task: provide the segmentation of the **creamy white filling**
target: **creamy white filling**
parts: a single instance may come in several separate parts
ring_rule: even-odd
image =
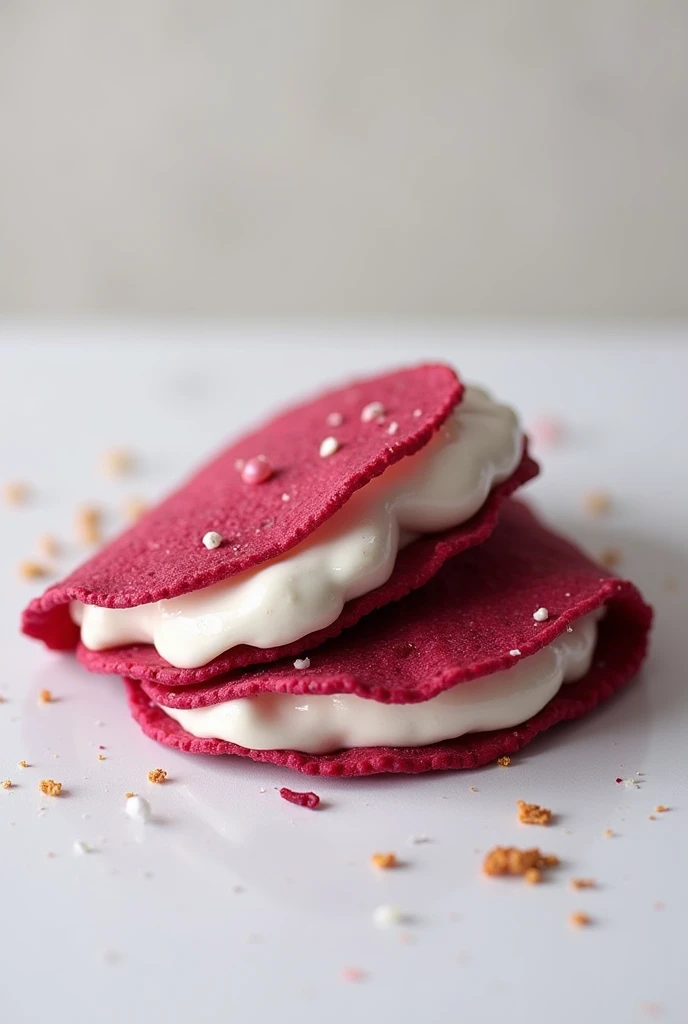
[[[73,602],[72,617],[81,627],[81,641],[93,651],[131,643],[151,643],[169,663],[182,669],[202,666],[239,643],[262,648],[285,645],[331,624],[340,614],[345,603],[380,586],[391,576],[399,548],[419,534],[444,530],[465,522],[481,507],[493,485],[511,476],[521,459],[522,435],[515,413],[476,387],[468,387],[458,407],[427,446],[414,455],[401,460],[354,494],[341,509],[300,544],[274,560],[212,586],[176,598],[126,609],[110,609]],[[386,429],[371,421],[370,430]]]
[[[413,704],[385,704],[350,694],[320,695],[296,695],[272,693],[237,699],[202,708],[183,710],[159,706],[194,737],[226,740],[250,749],[292,749],[318,755],[340,749],[368,746],[422,746],[470,733],[517,726],[542,709],[564,684],[580,679],[589,670],[597,637],[597,622],[603,613],[602,609],[581,618],[549,645],[506,670],[457,685],[427,701]],[[312,660],[317,663],[317,651]]]

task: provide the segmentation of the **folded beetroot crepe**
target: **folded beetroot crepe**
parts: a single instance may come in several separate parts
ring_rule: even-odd
[[[180,688],[154,682],[126,680],[131,710],[146,733],[164,744],[194,753],[240,755],[313,774],[344,776],[475,767],[518,750],[554,723],[582,716],[631,680],[646,654],[652,612],[632,583],[616,578],[567,541],[545,528],[523,504],[508,500],[493,534],[483,543],[446,562],[426,585],[393,605],[380,609],[311,653],[309,665],[296,668],[290,659],[237,671],[219,679]],[[300,730],[310,748],[319,743],[317,728],[323,727],[322,747],[331,746],[339,734],[375,732],[425,735],[455,727],[464,736],[411,744],[371,744],[313,754],[297,749],[262,749],[191,732],[169,714],[170,709],[190,727],[201,713],[200,733],[216,724],[249,735]],[[500,718],[518,718],[491,730],[485,725]],[[304,732],[301,722],[305,714],[314,716]],[[476,721],[480,731],[463,727]]]
[[[55,649],[78,649],[79,658],[89,669],[180,686],[213,678],[246,665],[265,663],[311,651],[374,611],[426,584],[448,559],[486,539],[494,528],[502,500],[537,473],[512,413],[473,389],[465,390],[450,367],[426,365],[360,381],[289,410],[224,450],[179,490],[66,578],[30,603],[23,616],[23,631]],[[192,628],[167,638],[169,650],[179,651],[193,631],[198,650],[169,659],[152,644],[156,616],[167,617],[161,629],[171,635],[178,626],[177,605],[162,613],[157,604],[182,600]],[[230,634],[233,618],[220,602],[234,599],[240,618],[246,608],[256,606],[248,643],[233,636],[213,654],[213,623],[224,616]],[[453,481],[455,464],[466,476],[466,495],[440,494],[443,480]],[[336,591],[337,572],[348,557],[353,595]],[[333,565],[319,566],[308,547],[317,544],[332,555]],[[296,593],[291,593],[290,559],[303,559]],[[82,632],[97,640],[81,644],[75,617],[82,616]],[[351,548],[359,526],[366,539],[361,551]],[[303,621],[292,626],[287,620],[293,609],[300,611]],[[418,491],[407,501],[412,466]],[[323,570],[322,595],[310,582]],[[255,595],[260,586],[269,593],[263,607]],[[399,523],[385,509],[402,505]],[[381,564],[369,570],[370,548]],[[228,597],[222,587],[244,586]],[[204,602],[200,611],[189,610],[195,601]],[[370,575],[361,583],[353,570]],[[412,509],[404,521],[404,502]]]

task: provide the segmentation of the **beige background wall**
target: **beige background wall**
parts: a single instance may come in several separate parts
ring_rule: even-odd
[[[0,314],[256,314],[568,316],[688,315],[688,1],[665,0],[185,0],[0,0]]]

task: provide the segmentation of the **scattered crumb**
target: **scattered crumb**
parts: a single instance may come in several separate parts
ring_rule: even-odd
[[[5,484],[2,489],[2,494],[4,502],[9,505],[15,505],[24,504],[30,496],[30,489],[29,485],[21,481],[13,481]]]
[[[362,410],[360,415],[361,421],[367,423],[376,420],[385,415],[386,410],[383,404],[378,401],[373,401],[365,406]]]
[[[135,462],[134,456],[129,450],[122,448],[112,448],[104,452],[101,458],[101,469],[105,476],[110,477],[121,476],[131,472],[134,468]]]
[[[99,761],[103,761],[107,758],[101,753],[98,753],[97,758]]]
[[[149,507],[147,503],[135,497],[129,497],[124,503],[122,508],[125,519],[130,522],[136,522],[147,512]]]
[[[430,838],[426,835],[414,835],[409,837],[408,842],[413,845],[417,845],[426,843],[430,842]]]
[[[549,447],[556,446],[563,438],[565,434],[565,430],[561,421],[553,417],[547,416],[539,416],[529,425],[528,432],[536,445],[540,445],[544,447]]]
[[[533,618],[536,622],[540,622],[547,621],[549,617],[549,613],[548,609],[544,607],[539,607],[533,614]]]
[[[161,784],[166,780],[168,774],[166,770],[157,767],[156,769],[150,770],[147,776],[150,783]]]
[[[128,816],[140,822],[145,823],[149,821],[151,816],[151,808],[149,802],[143,797],[133,795],[127,798],[125,806],[125,811]]]
[[[653,902],[652,909],[656,911],[660,911],[665,909],[665,905],[663,901],[658,900]]]
[[[18,766],[22,768],[27,768],[31,766],[24,760],[22,760],[18,762]]]
[[[673,578],[667,578],[664,582],[664,587],[666,591],[670,592],[674,592],[678,590],[679,583],[677,579]]]
[[[662,804],[659,804],[655,806],[655,811],[659,813],[663,813],[669,811],[670,809],[669,807]]]
[[[44,779],[39,781],[39,790],[45,795],[53,797],[57,797],[60,793],[62,789],[62,782],[57,782],[51,779]]]
[[[375,909],[372,916],[373,922],[377,927],[384,928],[403,923],[404,915],[397,907],[389,905],[381,905]]]
[[[280,796],[285,800],[296,805],[312,809],[317,808],[320,802],[319,796],[315,793],[311,791],[305,792],[300,792],[294,791],[286,787],[282,787],[279,791]]]
[[[77,510],[75,516],[75,526],[77,538],[79,542],[87,545],[94,545],[100,543],[102,539],[102,515],[101,511],[97,506],[91,505],[82,505]]]
[[[398,862],[395,853],[391,852],[385,853],[373,853],[371,857],[371,862],[374,867],[382,869],[388,869],[398,866]]]
[[[578,928],[590,925],[592,922],[592,918],[587,913],[580,911],[570,913],[569,918],[569,923],[574,927]]]
[[[2,784],[2,788],[6,790],[12,788],[13,784],[11,780],[11,779],[8,778],[4,780]]]
[[[613,504],[611,496],[607,492],[601,491],[592,491],[585,494],[583,503],[585,511],[592,516],[601,517],[608,515],[612,509]]]
[[[511,756],[505,755],[498,758],[497,763],[499,766],[506,767],[510,766],[511,762]]]
[[[47,689],[40,690],[38,695],[38,699],[40,703],[50,703],[54,701],[53,695],[51,691]]]
[[[33,560],[25,559],[20,562],[18,566],[18,575],[23,580],[30,580],[43,578],[48,575],[48,570],[45,566],[38,562]]]
[[[348,982],[360,982],[366,978],[366,973],[359,968],[353,967],[347,967],[342,970],[341,975],[342,980]]]
[[[557,866],[560,860],[554,855],[544,854],[537,848],[523,850],[513,847],[494,847],[485,857],[483,863],[483,870],[485,874],[492,876],[515,875],[524,875],[530,868],[543,869]]]
[[[125,798],[128,799],[135,796],[135,793],[133,792],[126,792],[125,794]]]
[[[309,656],[302,659],[296,659],[293,663],[294,667],[298,670],[304,670],[309,668],[311,664]]]
[[[45,533],[38,538],[37,547],[40,554],[49,558],[53,558],[59,555],[61,550],[59,542],[53,534]]]
[[[336,453],[339,449],[340,445],[336,438],[329,436],[323,440],[320,445],[319,450],[320,457],[326,458]]]
[[[654,1001],[646,1001],[640,1004],[640,1010],[649,1017],[658,1018],[664,1015],[664,1008],[662,1004]]]
[[[552,811],[536,804],[530,804],[518,799],[517,804],[519,821],[526,824],[549,825],[552,819]]]
[[[578,878],[572,878],[570,882],[572,889],[578,890],[596,888],[596,883],[594,879]]]
[[[469,791],[474,793],[479,791],[477,789],[475,786],[471,786],[470,788],[469,786]]]
[[[539,884],[542,878],[542,873],[540,869],[536,867],[530,867],[524,873],[524,879],[530,884]]]
[[[209,550],[217,549],[222,544],[223,540],[222,535],[215,531],[207,531],[202,538],[202,544]]]
[[[607,839],[615,837],[615,834],[611,828],[606,828],[603,834],[603,837]]]
[[[74,855],[79,856],[84,855],[91,852],[91,848],[82,840],[75,840],[73,844],[72,851]]]
[[[620,548],[610,547],[602,550],[599,556],[599,561],[603,566],[611,571],[619,567],[622,562],[623,558]]]
[[[657,820],[655,815],[652,815],[652,814],[648,816],[648,820],[655,821],[653,820]]]

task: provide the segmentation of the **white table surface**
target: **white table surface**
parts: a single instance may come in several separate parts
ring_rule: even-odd
[[[0,336],[1,476],[29,480],[37,494],[24,508],[0,508],[1,609],[0,774],[16,784],[0,793],[1,903],[0,1018],[3,1022],[131,1022],[396,1021],[625,1022],[688,1019],[686,944],[688,811],[686,734],[688,546],[688,333],[637,332],[631,342],[590,330],[531,340],[528,332],[329,330],[289,331],[32,329],[6,325]],[[556,412],[568,429],[561,446],[539,451],[545,472],[528,493],[550,518],[596,551],[612,543],[623,550],[626,570],[658,610],[651,657],[640,679],[595,715],[550,732],[514,758],[511,768],[343,781],[312,779],[248,761],[192,757],[157,746],[130,719],[119,679],[90,676],[69,657],[51,654],[16,631],[20,609],[38,586],[16,581],[16,566],[46,529],[68,539],[76,503],[97,500],[112,510],[111,529],[118,529],[118,506],[131,494],[154,500],[220,442],[282,401],[354,372],[421,359],[445,358],[519,407],[526,418]],[[540,845],[562,857],[562,868],[541,887],[481,877],[481,855],[494,844]],[[128,445],[141,454],[141,471],[132,479],[103,481],[96,470],[100,454],[111,445]],[[516,798],[541,802],[558,812],[554,827],[530,829],[515,822]],[[601,487],[613,494],[616,509],[606,520],[589,520],[581,506],[585,491]],[[122,813],[127,789],[147,794],[158,820],[143,828]],[[282,785],[317,790],[327,805],[315,813],[286,804],[275,790]],[[394,903],[409,916],[402,929],[378,930],[370,918],[376,905]],[[375,850],[396,850],[405,867],[377,875],[368,864]],[[42,797],[36,787],[43,776],[62,780],[66,792],[57,799]],[[592,927],[572,931],[566,917],[579,908],[593,915]],[[574,893],[570,876],[593,876],[599,889]],[[170,772],[164,786],[150,786],[145,773],[158,765]],[[60,699],[40,707],[36,693],[45,686]],[[359,983],[341,980],[348,966],[366,972]],[[73,855],[75,839],[93,845],[93,853]],[[638,776],[639,788],[616,785],[617,777]],[[670,812],[648,821],[656,803],[668,804]],[[73,546],[62,561],[65,568],[80,556]]]

